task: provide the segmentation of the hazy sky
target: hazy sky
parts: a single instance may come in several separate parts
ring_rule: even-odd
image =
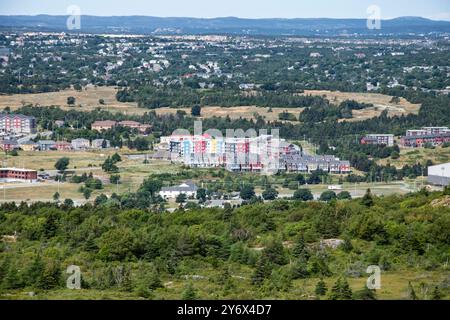
[[[317,0],[0,0],[0,14],[26,14],[30,15],[43,14],[61,15],[66,14],[67,7],[71,5],[79,5],[82,14],[109,16],[114,15],[141,15],[183,17],[217,17],[232,16],[250,18],[266,18],[270,17],[293,18],[327,17],[336,18],[367,18],[366,8],[371,5],[379,5],[383,19],[401,16],[420,16],[438,20],[450,20],[450,0]]]

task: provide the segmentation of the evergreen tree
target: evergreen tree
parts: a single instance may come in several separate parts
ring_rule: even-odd
[[[271,240],[266,246],[263,250],[262,253],[262,258],[275,264],[279,265],[283,265],[287,263],[287,258],[285,254],[283,245],[281,241],[277,240]]]
[[[309,274],[307,266],[307,261],[302,258],[298,258],[292,265],[291,270],[292,278],[295,279],[299,279],[306,278]]]
[[[60,264],[53,261],[50,261],[45,267],[42,274],[38,277],[36,284],[36,287],[40,289],[47,290],[53,289],[53,288],[57,287],[60,283],[61,275]]]
[[[198,299],[197,295],[197,291],[193,286],[191,282],[189,282],[185,287],[184,292],[183,290],[182,300],[196,300]]]
[[[325,282],[324,283],[323,279],[319,279],[321,280],[316,284],[315,290],[315,294],[318,296],[324,296],[326,293],[328,289]]]
[[[364,286],[362,290],[356,292],[355,294],[355,298],[358,300],[377,300],[375,290],[367,288],[367,286]]]
[[[369,207],[373,206],[374,202],[372,194],[370,189],[367,189],[367,190],[365,194],[361,200],[361,203],[367,207]]]
[[[330,300],[348,300],[352,299],[352,292],[348,283],[346,279],[338,278],[334,285],[333,286],[330,293]]]
[[[53,200],[57,202],[60,198],[60,196],[59,192],[55,192],[53,196]]]
[[[34,287],[38,287],[38,286],[41,282],[41,278],[44,273],[45,267],[45,265],[40,255],[37,255],[31,264],[26,270],[24,276],[25,283],[30,286]]]
[[[308,260],[310,256],[308,251],[306,247],[305,239],[304,239],[303,235],[300,235],[297,240],[293,248],[292,255],[297,258],[300,258],[306,261]]]
[[[342,284],[341,291],[341,298],[344,300],[351,300],[353,295],[352,291],[346,279],[345,279],[340,283]]]
[[[251,279],[253,285],[261,285],[264,281],[270,275],[271,269],[269,263],[262,257],[261,256],[257,262],[256,267]]]

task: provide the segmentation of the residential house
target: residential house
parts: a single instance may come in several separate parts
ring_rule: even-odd
[[[0,149],[3,151],[8,152],[19,148],[19,146],[17,142],[17,140],[10,139],[0,140]]]
[[[60,151],[67,151],[72,150],[72,146],[71,143],[64,141],[57,141],[55,144],[55,148]]]
[[[52,140],[40,140],[36,143],[38,144],[38,148],[40,151],[44,151],[55,150],[56,148],[55,143],[56,145],[56,142]]]
[[[19,144],[20,148],[24,151],[34,151],[38,149],[38,144],[30,140],[28,141],[26,141]]]
[[[84,150],[90,148],[90,141],[86,139],[82,138],[80,138],[72,140],[71,144],[73,149],[76,150]]]
[[[110,147],[110,141],[105,139],[96,139],[91,142],[91,146],[93,149],[97,149],[108,148]]]
[[[151,125],[146,124],[142,124],[138,122],[134,121],[122,121],[117,123],[117,125],[133,129],[137,129],[142,133],[148,132],[151,128]]]

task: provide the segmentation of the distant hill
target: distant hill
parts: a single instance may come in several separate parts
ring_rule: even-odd
[[[208,19],[192,18],[166,18],[143,16],[118,16],[110,17],[90,16],[84,15],[81,19],[81,32],[98,33],[125,33],[148,34],[205,34],[266,35],[328,35],[332,36],[344,34],[356,34],[367,35],[388,34],[401,35],[427,33],[450,33],[450,21],[436,21],[418,17],[403,17],[382,21],[380,30],[371,30],[367,28],[365,19],[332,19],[324,18],[274,19],[246,19],[230,17]],[[0,17],[0,29],[10,29],[28,31],[67,31],[66,24],[67,16],[52,16],[48,15],[26,16],[4,16]]]

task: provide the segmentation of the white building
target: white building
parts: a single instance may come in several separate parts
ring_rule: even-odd
[[[367,134],[361,141],[362,144],[384,145],[390,147],[394,145],[394,135],[392,134]]]
[[[159,193],[160,196],[165,199],[175,198],[181,194],[185,194],[188,198],[192,197],[196,197],[198,189],[196,185],[190,182],[186,182],[177,186],[167,187],[163,187]]]
[[[450,185],[450,163],[443,163],[445,164],[441,164],[428,167],[428,182],[433,185],[443,186],[447,186]]]

